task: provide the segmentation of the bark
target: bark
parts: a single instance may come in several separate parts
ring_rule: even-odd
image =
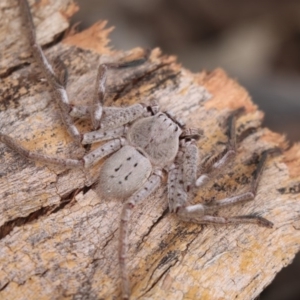
[[[246,90],[221,69],[193,74],[179,65],[175,58],[162,55],[158,49],[154,49],[146,63],[139,67],[110,73],[106,101],[107,105],[122,106],[139,102],[147,103],[153,99],[157,100],[163,110],[171,110],[191,127],[201,128],[204,133],[198,144],[202,158],[222,151],[227,140],[225,122],[231,111],[244,106],[245,112],[237,121],[239,140],[237,157],[221,175],[204,189],[197,191],[192,203],[223,198],[249,189],[253,171],[263,150],[278,147],[282,149],[283,154],[270,157],[260,183],[258,194],[254,201],[222,210],[217,214],[226,216],[258,214],[274,222],[274,229],[268,229],[251,225],[225,226],[202,226],[180,222],[174,215],[168,213],[165,182],[155,195],[136,207],[130,226],[128,261],[133,299],[255,299],[283,267],[291,263],[300,246],[300,144],[289,146],[284,137],[261,126],[263,114],[251,100]],[[117,259],[119,219],[122,206],[122,201],[103,201],[93,189],[101,163],[91,170],[71,170],[28,161],[0,143],[0,299],[115,299],[120,296],[118,263]],[[1,75],[0,125],[1,131],[17,139],[24,147],[57,156],[79,158],[88,150],[82,147],[78,148],[68,135],[61,121],[59,111],[37,66],[29,63],[31,58],[22,33],[17,2],[6,0],[0,5]],[[144,53],[140,48],[125,53],[108,48],[108,32],[102,22],[81,33],[70,35],[61,42],[55,42],[55,37],[67,28],[69,18],[77,9],[71,0],[57,1],[39,1],[32,7],[40,43],[49,45],[45,51],[50,60],[59,56],[69,69],[68,93],[73,104],[81,104],[90,102],[99,63],[139,57]],[[92,127],[88,120],[75,122],[83,133]],[[49,23],[56,26],[41,26]]]

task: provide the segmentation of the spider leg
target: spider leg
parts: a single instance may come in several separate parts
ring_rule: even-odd
[[[271,228],[273,227],[273,223],[262,217],[256,216],[244,215],[246,216],[225,217],[213,216],[209,215],[205,215],[205,208],[201,204],[197,204],[199,205],[190,206],[183,208],[178,211],[178,215],[180,219],[184,221],[189,222],[200,224],[214,224],[218,225],[241,224],[253,224],[264,227]]]
[[[92,106],[89,109],[89,111],[93,126],[94,129],[99,129],[101,125],[101,121],[103,109],[104,100],[105,96],[106,85],[107,75],[107,71],[113,69],[115,70],[138,66],[144,63],[148,58],[149,53],[147,52],[144,58],[129,61],[125,62],[113,63],[104,63],[99,65],[97,76],[94,93],[93,102]]]
[[[168,170],[168,193],[169,211],[171,212],[175,212],[181,207],[186,205],[187,201],[187,193],[184,189],[183,184],[183,174],[181,165],[177,162],[179,161],[178,157],[176,157],[175,163],[171,165],[171,166]]]
[[[234,196],[216,201],[211,204],[207,205],[200,204],[184,206],[180,207],[177,211],[178,217],[184,221],[196,223],[201,224],[232,224],[247,223],[251,223],[266,227],[272,227],[273,223],[264,218],[257,216],[250,216],[248,215],[244,216],[226,217],[212,216],[207,213],[220,207],[238,204],[255,199],[259,182],[265,163],[267,159],[267,152],[265,151],[262,155],[261,159],[254,173],[250,191]]]
[[[90,106],[86,106],[83,105],[79,106],[73,106],[71,111],[70,114],[72,117],[77,118],[86,119],[90,118]],[[109,116],[116,115],[120,114],[123,110],[125,108],[115,107],[103,107],[103,113],[102,111],[103,116]],[[131,105],[133,106],[127,106],[130,107],[135,107],[135,105]]]
[[[195,185],[195,183],[197,176],[197,172],[198,160],[199,152],[196,143],[196,139],[197,141],[203,132],[199,130],[194,128],[188,128],[183,130],[183,132],[180,137],[181,138],[178,152],[173,164],[166,170],[168,173],[168,194],[169,208],[170,212],[175,212],[181,207],[186,205],[187,199],[187,195],[191,187]]]
[[[189,192],[190,188],[195,184],[197,176],[197,170],[199,153],[198,148],[196,144],[194,139],[190,141],[183,141],[185,150],[184,152],[182,165],[183,179],[183,185],[185,192]]]
[[[208,208],[216,209],[216,208],[233,205],[236,204],[245,202],[253,200],[256,196],[259,183],[268,155],[268,151],[264,151],[262,154],[261,158],[253,175],[253,178],[251,186],[250,191],[243,193],[239,195],[226,198],[216,201],[213,202],[208,204]]]
[[[66,66],[62,60],[61,61],[60,57],[56,57],[53,62],[53,67],[54,71],[62,85],[66,88],[68,79],[68,70]]]
[[[130,293],[130,287],[126,262],[127,251],[128,245],[128,224],[131,216],[132,210],[135,206],[135,205],[144,200],[152,193],[157,190],[161,183],[161,178],[162,174],[160,170],[153,171],[153,173],[142,187],[129,198],[128,199],[123,206],[121,217],[120,227],[119,244],[119,261],[121,277],[122,295],[122,299],[129,299]]]
[[[111,129],[116,128],[121,126],[132,122],[142,117],[150,116],[152,113],[152,106],[147,106],[144,104],[135,104],[130,106],[122,108],[107,108],[104,112],[101,123],[101,129],[104,130],[108,128]]]
[[[176,157],[173,164],[169,167],[168,172],[168,192],[169,208],[170,212],[176,212],[178,208],[184,206],[187,201],[187,188],[189,190],[190,182],[196,179],[197,164],[195,164],[196,167],[192,166],[192,162],[197,163],[197,158],[195,154],[192,150],[195,150],[197,154],[199,149],[194,149],[194,143],[188,143],[190,147],[185,147],[185,140],[182,140]],[[191,152],[189,157],[185,152]],[[185,163],[188,156],[188,163]],[[191,151],[188,151],[188,148],[190,148]]]
[[[126,133],[128,129],[129,128],[125,125],[118,128],[113,129],[104,131],[100,129],[100,130],[84,133],[83,136],[81,143],[84,145],[91,144],[102,141],[109,140],[119,137],[125,136]]]
[[[141,103],[140,104],[136,104],[126,107],[122,108],[116,107],[103,107],[102,115],[101,119],[100,130],[104,131],[106,129],[114,129],[134,121],[141,117],[145,117],[153,115],[157,113],[158,109],[157,103],[149,106]],[[70,113],[72,117],[83,118],[89,118],[90,114],[90,108],[87,106],[77,106],[72,108],[72,110]]]
[[[18,0],[21,8],[21,13],[23,20],[26,25],[24,27],[26,32],[27,38],[31,47],[35,60],[38,64],[47,80],[47,81],[51,88],[55,99],[59,106],[63,121],[69,133],[75,141],[80,142],[81,136],[78,130],[74,124],[72,118],[69,114],[71,107],[69,102],[67,93],[65,89],[65,75],[61,77],[61,73],[58,77],[54,72],[53,68],[45,56],[41,48],[37,43],[35,29],[32,17],[28,3],[26,0]]]
[[[5,144],[10,148],[24,157],[33,160],[50,164],[58,165],[66,167],[71,168],[81,167],[88,168],[96,164],[99,160],[108,155],[118,150],[127,143],[124,138],[115,138],[99,147],[87,154],[81,159],[59,158],[60,157],[51,156],[41,153],[34,152],[27,149],[22,146],[12,138],[6,135],[0,133],[0,141]]]
[[[103,157],[107,156],[112,153],[116,152],[118,150],[123,146],[126,144],[126,140],[123,138],[116,138],[106,143],[87,154],[83,157],[84,165],[85,168],[88,168],[94,165],[100,161]]]
[[[226,152],[211,159],[202,166],[203,173],[200,176],[196,181],[195,185],[198,187],[201,187],[218,174],[220,170],[222,170],[232,159],[236,154],[236,130],[235,128],[236,118],[238,114],[241,110],[237,110],[230,116],[228,122],[228,126],[229,138],[227,144]]]

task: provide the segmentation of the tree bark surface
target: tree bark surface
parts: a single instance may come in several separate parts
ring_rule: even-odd
[[[197,191],[190,203],[197,203],[215,200],[250,189],[252,175],[262,150],[279,147],[283,153],[269,158],[254,201],[220,210],[216,213],[221,216],[257,214],[275,223],[273,230],[252,225],[220,226],[203,226],[181,222],[167,210],[166,179],[158,192],[135,208],[130,225],[128,260],[133,299],[254,299],[272,280],[277,273],[292,261],[300,246],[300,144],[289,146],[284,137],[261,126],[263,114],[251,100],[246,90],[220,69],[194,74],[180,66],[173,57],[163,55],[158,49],[154,49],[146,63],[139,67],[118,71],[110,71],[106,105],[123,106],[141,102],[158,101],[162,110],[170,110],[186,122],[188,127],[202,128],[204,134],[198,142],[201,158],[222,152],[226,143],[226,119],[233,110],[244,107],[246,112],[237,119],[237,131],[239,139],[237,156],[224,172],[203,189]],[[120,200],[105,201],[94,192],[93,185],[97,179],[101,162],[91,170],[69,169],[28,161],[0,143],[0,299],[116,299],[120,298],[119,271],[117,255],[119,222],[122,205]],[[24,147],[51,155],[79,158],[88,150],[75,144],[63,126],[58,108],[38,67],[33,62],[22,29],[17,1],[5,0],[0,5],[1,76],[0,113],[0,131],[18,140]],[[85,104],[91,101],[99,63],[142,57],[143,49],[134,49],[126,53],[110,49],[108,45],[109,30],[102,21],[83,32],[75,34],[71,32],[60,42],[56,42],[57,36],[68,28],[69,18],[78,9],[71,0],[47,0],[31,4],[40,44],[47,45],[45,52],[51,61],[60,56],[69,69],[68,94],[73,104]],[[92,129],[89,120],[77,120],[76,124],[82,133]]]

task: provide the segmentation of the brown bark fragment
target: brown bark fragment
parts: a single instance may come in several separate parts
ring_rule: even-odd
[[[64,39],[64,43],[69,45],[73,45],[81,48],[95,51],[102,54],[111,54],[112,50],[108,48],[109,40],[109,35],[113,28],[106,28],[107,22],[105,21],[100,21],[95,24],[89,28],[83,31],[70,36]]]
[[[222,227],[188,224],[178,221],[176,217],[166,212],[167,202],[164,185],[151,199],[136,207],[131,224],[129,259],[133,299],[254,299],[284,266],[291,262],[300,245],[300,217],[299,212],[300,190],[300,145],[296,144],[280,156],[275,156],[269,159],[255,200],[246,204],[221,210],[218,215],[258,214],[274,222],[274,230],[248,225]],[[72,299],[74,295],[87,299],[115,299],[120,295],[117,250],[119,218],[122,205],[120,201],[102,201],[90,187],[97,177],[99,166],[87,171],[65,169],[27,161],[0,143],[0,299]],[[218,180],[210,184],[191,199],[194,203],[216,199],[247,190],[258,156],[263,150],[276,147],[287,149],[284,138],[260,126],[263,115],[252,102],[246,90],[219,69],[209,73],[193,74],[178,65],[173,58],[165,57],[156,49],[151,54],[149,61],[140,67],[109,74],[107,105],[121,105],[158,100],[163,110],[170,109],[185,121],[189,126],[203,128],[204,136],[198,143],[202,157],[222,151],[225,146],[217,142],[227,142],[223,124],[231,110],[244,106],[247,112],[237,120],[237,131],[239,135],[250,129],[249,134],[240,142],[236,159]],[[85,148],[77,149],[62,124],[58,110],[36,66],[23,67],[5,77],[8,70],[28,60],[29,54],[21,56],[20,50],[26,43],[18,31],[9,37],[13,42],[0,43],[2,56],[0,68],[3,77],[1,88],[5,91],[0,100],[0,130],[19,140],[25,147],[64,157],[82,157]],[[107,37],[109,30],[102,27],[104,23],[98,23],[89,30],[68,38],[63,42],[47,50],[46,55],[52,59],[58,56],[67,64],[70,73],[68,92],[74,104],[86,103],[91,100],[97,66],[100,62],[120,60],[128,55],[135,57],[142,56],[139,48],[128,53],[112,52],[108,47]],[[68,11],[75,5],[70,1],[56,1],[48,0],[34,7],[34,15],[41,15],[37,22],[46,24],[58,11]],[[14,17],[18,23],[19,13],[15,2],[7,16],[0,18],[0,29],[9,30],[4,21]],[[48,42],[67,27],[62,23],[55,26],[58,30],[44,33]],[[87,121],[81,121],[76,123],[82,132],[89,131],[91,124]],[[58,7],[56,3],[64,3],[65,9]],[[5,9],[1,5],[1,13],[3,17]]]

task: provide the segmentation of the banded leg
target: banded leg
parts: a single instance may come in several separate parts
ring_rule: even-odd
[[[28,150],[15,141],[15,140],[8,136],[0,133],[0,141],[7,145],[10,148],[24,157],[31,160],[62,166],[66,167],[71,168],[81,167],[88,168],[96,164],[99,160],[108,155],[118,150],[126,144],[126,140],[122,138],[117,138],[112,140],[97,148],[91,152],[87,154],[81,159],[61,158],[31,151]]]
[[[78,130],[74,124],[72,119],[69,113],[71,108],[65,88],[65,83],[63,77],[57,77],[51,65],[48,61],[43,52],[41,48],[37,43],[35,29],[32,17],[29,6],[27,0],[19,0],[19,5],[20,3],[22,17],[25,24],[26,35],[32,50],[35,60],[38,64],[47,80],[47,81],[51,88],[55,99],[59,106],[62,117],[62,120],[68,131],[75,141],[80,142],[81,140],[81,136]]]
[[[169,211],[172,212],[177,212],[178,209],[183,206],[186,205],[187,199],[187,193],[184,189],[182,182],[183,182],[183,174],[181,165],[177,163],[176,162],[169,168],[168,173],[168,193]]]
[[[250,191],[239,195],[226,198],[216,201],[211,204],[207,205],[199,204],[182,207],[177,212],[180,219],[184,221],[202,224],[226,224],[247,223],[251,223],[266,227],[272,227],[274,224],[264,218],[257,216],[239,216],[227,218],[228,217],[217,217],[207,214],[211,211],[221,207],[238,204],[255,199],[259,182],[265,163],[267,159],[267,152],[264,152],[258,165],[254,173]]]
[[[236,131],[235,127],[237,115],[243,110],[241,109],[234,112],[230,117],[228,123],[229,138],[228,140],[226,152],[212,159],[208,160],[202,168],[204,172],[196,181],[196,186],[201,187],[204,185],[215,176],[217,175],[219,171],[227,165],[236,154]]]
[[[187,201],[188,193],[191,187],[195,185],[198,162],[198,155],[199,155],[197,146],[195,142],[201,135],[200,131],[192,128],[184,130],[181,136],[180,147],[177,155],[174,162],[168,170],[168,192],[169,208],[170,212],[176,212],[180,207],[185,206]]]
[[[199,154],[198,148],[195,142],[195,140],[191,140],[193,141],[185,142],[185,149],[183,157],[183,162],[182,166],[183,170],[183,185],[186,192],[189,192],[190,188],[195,185],[197,175],[197,171]]]
[[[109,130],[104,131],[102,130],[94,131],[83,134],[82,142],[80,142],[84,145],[92,144],[97,142],[114,139],[120,137],[125,136],[128,129],[128,127],[126,126],[121,126],[121,127]]]
[[[133,194],[125,203],[122,210],[121,217],[120,227],[119,244],[119,262],[121,277],[122,299],[129,299],[130,295],[130,287],[126,262],[128,243],[127,239],[128,237],[128,223],[130,219],[132,211],[136,204],[144,200],[145,199],[156,190],[157,190],[161,183],[161,177],[162,175],[161,171],[155,171],[149,178],[143,187]]]

